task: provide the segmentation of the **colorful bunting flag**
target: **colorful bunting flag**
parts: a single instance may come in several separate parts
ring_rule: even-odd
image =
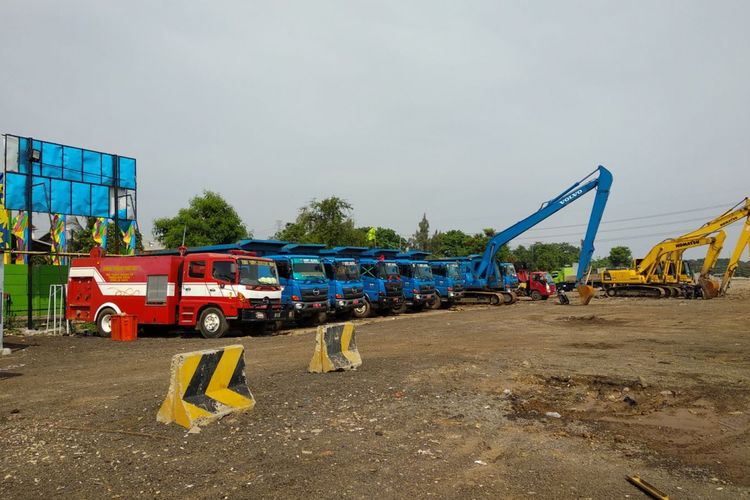
[[[136,241],[136,236],[135,232],[136,226],[136,221],[119,221],[120,229],[122,237],[122,240],[125,246],[125,255],[135,255]]]
[[[97,218],[95,221],[93,231],[93,238],[96,243],[104,249],[106,250],[108,218]]]
[[[12,234],[15,239],[15,250],[24,251],[28,250],[28,214],[24,211],[20,211],[13,217],[12,226]],[[23,264],[27,263],[27,254],[16,254],[14,264]]]
[[[53,265],[60,265],[65,264],[66,259],[58,254],[64,253],[66,249],[66,216],[61,214],[54,214],[52,218],[52,222],[50,230],[50,234],[52,242],[52,252],[53,250],[52,261]]]

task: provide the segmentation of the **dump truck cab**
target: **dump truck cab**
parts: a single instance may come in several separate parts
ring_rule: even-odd
[[[401,278],[404,284],[404,297],[406,305],[418,310],[433,302],[435,294],[435,284],[431,269],[429,262],[425,260],[429,253],[417,250],[406,252],[395,255]]]
[[[366,302],[365,307],[355,309],[355,316],[366,317],[372,312],[387,314],[401,311],[404,304],[403,282],[400,275],[398,265],[394,258],[400,251],[396,250],[375,248],[369,249],[362,247],[341,247],[345,253],[354,256],[359,265],[360,275],[363,282]]]
[[[464,293],[464,277],[461,271],[459,262],[454,259],[439,259],[429,261],[435,284],[435,298],[429,306],[436,309],[445,305],[449,306],[459,302]]]

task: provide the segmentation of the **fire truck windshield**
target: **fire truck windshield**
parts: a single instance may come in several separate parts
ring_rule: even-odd
[[[250,285],[254,286],[263,285],[276,285],[279,283],[275,265],[270,262],[247,259],[239,259],[239,283],[243,285]]]
[[[325,282],[326,278],[322,263],[318,259],[308,258],[291,258],[293,275],[294,279],[303,280],[307,280]]]

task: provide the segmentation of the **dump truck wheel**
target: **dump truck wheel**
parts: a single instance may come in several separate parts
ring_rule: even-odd
[[[107,307],[101,310],[98,316],[96,321],[97,329],[98,336],[105,338],[111,337],[111,319],[115,312],[112,308]]]
[[[367,318],[370,314],[371,310],[371,306],[368,300],[363,299],[363,303],[361,306],[353,308],[353,316],[356,318]]]
[[[397,315],[405,313],[407,309],[407,305],[406,305],[405,301],[398,306],[392,308],[392,312]]]
[[[435,295],[433,301],[429,304],[429,308],[435,310],[435,309],[439,309],[442,307],[443,303],[442,299],[439,294],[435,293]]]
[[[198,324],[198,329],[204,338],[221,338],[226,332],[228,328],[228,324],[221,310],[214,307],[208,307],[201,313]]]
[[[539,291],[535,290],[533,290],[530,295],[532,300],[535,301],[541,300],[542,298],[541,294]]]

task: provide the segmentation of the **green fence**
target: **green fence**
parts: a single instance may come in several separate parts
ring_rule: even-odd
[[[7,323],[12,321],[17,322],[26,319],[28,308],[27,279],[28,265],[9,264],[4,267],[5,281],[4,279],[5,307],[4,315]],[[32,316],[37,317],[46,317],[48,306],[50,285],[57,284],[67,284],[69,266],[37,265],[32,265]]]

